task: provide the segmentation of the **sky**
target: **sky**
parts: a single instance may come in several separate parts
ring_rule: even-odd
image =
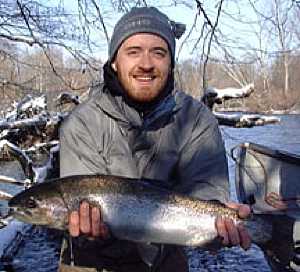
[[[201,14],[198,18],[196,27],[186,41],[186,38],[194,22],[197,11],[195,1],[190,0],[180,1],[176,1],[177,3],[181,2],[181,4],[173,5],[171,1],[162,0],[158,1],[148,1],[148,3],[155,3],[155,6],[168,15],[170,19],[186,24],[187,28],[185,35],[177,42],[177,56],[180,49],[179,59],[186,59],[195,57],[202,52],[202,42],[198,43],[198,47],[195,48],[203,23],[203,15]],[[222,30],[226,35],[230,36],[232,41],[230,43],[234,44],[237,39],[241,42],[241,36],[247,40],[253,31],[253,27],[249,24],[238,24],[232,20],[228,15],[222,15],[219,25]],[[239,0],[239,5],[240,9],[237,9],[234,1],[230,1],[224,1],[223,8],[230,11],[235,16],[242,18],[246,21],[247,18],[252,21],[254,15],[249,12],[250,8],[246,0]],[[102,11],[109,36],[111,36],[114,25],[121,16],[123,14],[114,11],[112,14],[112,8],[109,1],[102,1],[101,3]],[[210,17],[213,23],[216,18],[217,10],[217,5],[216,7],[217,0],[207,0],[203,2],[203,6]],[[101,41],[102,39],[103,49],[95,53],[103,59],[107,59],[107,44],[105,35],[99,31],[93,34],[96,40]],[[67,0],[64,2],[67,9],[74,9],[74,0]],[[181,48],[182,43],[184,46]]]
[[[197,17],[196,26],[190,36],[189,33],[194,23],[197,12],[195,1],[184,1],[189,3],[189,5],[183,4],[170,7],[170,5],[160,5],[159,8],[168,15],[170,19],[186,24],[187,28],[185,34],[177,43],[177,56],[180,49],[179,59],[185,59],[194,57],[202,52],[202,39],[195,49],[199,37],[204,20],[203,21],[204,16],[201,14]],[[239,39],[240,42],[243,35],[246,40],[253,31],[251,24],[238,24],[227,16],[223,14],[219,22],[219,26],[226,35],[230,36],[233,41]],[[239,6],[243,9],[237,10],[235,4],[230,1],[224,1],[223,8],[230,11],[234,15],[245,19],[253,20],[253,19],[249,11],[249,7],[245,7],[242,3],[247,4],[248,1],[240,0]],[[216,0],[211,0],[207,1],[203,1],[203,6],[212,22],[213,24],[216,19],[217,11]]]
[[[254,49],[271,50],[277,46],[271,38],[265,28],[262,39],[263,43],[260,46],[257,34],[259,33],[261,23],[258,19],[248,0],[224,0],[222,8],[222,14],[219,20],[217,36],[219,40],[220,46],[213,46],[210,53],[213,58],[224,60],[224,51],[220,48],[225,47],[229,53],[238,59],[245,61],[249,59],[258,54]],[[196,1],[190,0],[147,0],[147,3],[156,7],[168,15],[170,19],[186,24],[187,28],[185,35],[177,42],[177,55],[180,61],[188,59],[199,60],[203,51],[203,41],[206,41],[206,47],[209,39],[199,38],[204,21],[204,17],[202,13],[197,17],[197,22],[191,33],[189,33],[194,23],[197,12]],[[107,59],[108,43],[101,24],[92,18],[88,24],[89,26],[85,31],[89,33],[91,40],[97,44],[98,48],[92,48],[92,56],[105,60]],[[111,3],[120,1],[112,0],[96,0],[100,7],[109,38],[112,35],[113,27],[122,14],[112,7]],[[203,6],[213,25],[215,23],[218,7],[219,0],[202,0]],[[78,14],[77,0],[52,0],[47,3],[56,3],[60,1],[68,12]],[[257,0],[252,2],[256,3],[256,7],[262,10],[272,2],[271,0]],[[85,18],[81,15],[80,19],[82,23]],[[97,17],[95,9],[93,15]],[[86,8],[91,9],[90,5]],[[81,4],[85,1],[79,1]]]

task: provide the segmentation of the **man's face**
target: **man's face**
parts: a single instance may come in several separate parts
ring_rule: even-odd
[[[136,34],[130,37],[123,42],[118,51],[115,60],[112,64],[112,67],[118,75],[118,78],[129,97],[134,101],[141,103],[145,103],[150,102],[160,95],[166,84],[171,68],[171,58],[167,43],[163,39],[156,35],[152,34],[140,33],[142,34]]]

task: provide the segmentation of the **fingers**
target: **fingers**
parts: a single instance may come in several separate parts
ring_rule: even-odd
[[[245,250],[248,250],[250,248],[251,244],[251,239],[247,231],[243,225],[241,224],[240,224],[237,226],[240,238],[241,243],[241,247]]]
[[[249,205],[240,204],[240,206],[238,208],[238,214],[240,218],[244,219],[248,218],[251,213],[251,210]]]
[[[80,233],[79,224],[79,213],[76,211],[72,211],[69,217],[69,231],[70,235],[74,237],[78,237]]]
[[[236,203],[234,203],[230,202],[225,205],[228,207],[234,209],[238,211],[238,214],[241,219],[245,219],[246,218],[250,215],[251,211],[251,210],[249,205]]]
[[[230,245],[235,246],[240,245],[240,239],[238,230],[233,221],[234,220],[228,219],[224,219],[225,223],[226,229],[228,233],[228,236]]]
[[[91,213],[91,233],[93,237],[98,237],[102,239],[106,239],[109,238],[110,233],[109,232],[108,226],[104,223],[103,223],[100,209],[96,207],[93,207]]]
[[[244,249],[246,250],[250,248],[251,244],[251,239],[247,231],[243,225],[241,224],[235,225],[234,221],[230,219],[224,218],[217,218],[216,222],[216,226],[218,233],[219,236],[223,238],[222,243],[225,246],[239,246],[239,245]]]
[[[90,207],[88,203],[86,202],[82,202],[79,209],[80,221],[79,220],[80,226],[80,230],[82,233],[87,235],[91,233],[91,222]]]
[[[229,244],[229,239],[227,229],[225,224],[225,220],[223,218],[219,217],[218,217],[216,221],[216,228],[218,232],[218,235],[223,238],[222,243],[224,246],[228,246]]]
[[[99,237],[101,233],[101,228],[100,230],[102,223],[101,224],[101,219],[100,210],[98,208],[94,207],[92,207],[91,214],[92,212],[91,219],[92,217],[91,223],[92,221],[91,228],[91,232],[92,236],[97,237]]]
[[[98,207],[94,207],[90,206],[88,202],[85,201],[80,204],[79,211],[71,211],[69,218],[69,231],[71,236],[77,237],[82,234],[89,236],[92,238],[100,238],[105,239],[109,237],[108,227],[102,222],[100,209]]]
[[[242,248],[246,250],[250,248],[251,244],[251,239],[247,231],[243,225],[241,223],[236,225],[233,220],[227,218],[223,218],[219,217],[216,221],[216,226],[218,233],[218,235],[222,237],[223,241],[222,242],[224,246],[236,246],[240,245]],[[227,206],[238,211],[238,214],[240,218],[246,218],[250,215],[251,211],[249,206],[247,205],[240,204],[236,203],[228,203]]]
[[[266,196],[265,201],[271,206],[278,210],[284,210],[288,208],[288,205],[283,201],[282,201],[281,197],[277,194],[273,192],[271,192]]]
[[[240,239],[238,230],[234,223],[231,219],[223,218],[217,218],[216,224],[218,233],[223,239],[222,243],[223,243],[224,246],[236,246],[240,244]]]

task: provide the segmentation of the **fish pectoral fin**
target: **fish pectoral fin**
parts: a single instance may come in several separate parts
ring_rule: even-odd
[[[143,243],[138,243],[137,245],[137,249],[141,258],[145,264],[146,263],[149,267],[153,266],[158,255],[160,251],[160,249],[158,245],[149,244]]]

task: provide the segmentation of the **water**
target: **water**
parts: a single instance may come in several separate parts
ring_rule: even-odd
[[[61,235],[58,231],[37,227],[26,225],[22,231],[22,239],[15,239],[14,244],[4,256],[1,260],[3,264],[5,269],[4,271],[11,272],[9,271],[20,272],[30,272],[34,271],[39,272],[56,272],[58,267],[58,259],[59,261]],[[1,270],[1,262],[0,264],[0,272]]]
[[[221,127],[221,130],[228,155],[228,160],[232,200],[236,200],[236,196],[234,184],[235,172],[235,164],[230,155],[230,150],[237,145],[246,142],[251,142],[268,146],[272,148],[279,149],[300,155],[300,115],[282,115],[280,124],[275,124],[250,128],[239,128]],[[191,272],[230,271],[234,272],[245,271],[254,272],[258,271],[263,272],[272,272],[266,260],[262,251],[254,244],[247,252],[239,248],[222,249],[218,254],[214,256],[209,253],[199,249],[197,250],[188,250],[187,252],[190,257],[190,261],[189,263]]]
[[[229,173],[231,184],[231,193],[234,200],[235,190],[234,186],[235,170],[235,163],[231,158],[229,153],[232,148],[239,144],[246,142],[252,142],[258,144],[264,145],[272,148],[282,150],[296,154],[300,155],[300,115],[285,115],[279,116],[281,119],[280,123],[271,125],[261,126],[250,128],[239,128],[239,129],[227,127],[221,127],[221,129],[227,152],[228,152],[228,159]]]
[[[4,271],[11,272],[30,272],[34,271],[39,272],[57,272],[61,240],[62,234],[57,231],[29,225],[21,224],[14,224],[15,222],[8,227],[0,230],[0,272]],[[13,161],[11,162],[0,162],[0,175],[10,176],[18,180],[23,180],[25,177],[21,167],[17,162]],[[23,188],[15,185],[4,184],[0,183],[0,189],[14,195]],[[3,201],[0,201],[0,214],[6,214],[7,202]],[[15,237],[13,243],[9,243],[12,236]]]
[[[57,264],[59,253],[59,236],[55,233],[39,228],[31,228],[26,226],[23,234],[27,238],[20,241],[20,247],[12,255],[6,258],[9,262],[10,268],[6,271],[27,272],[53,272],[57,270]],[[245,142],[252,142],[268,146],[273,148],[285,150],[293,153],[300,154],[300,115],[291,115],[287,116],[281,116],[282,120],[280,124],[259,127],[238,129],[222,127],[221,128],[227,151],[238,144]],[[208,252],[198,249],[187,249],[187,253],[189,257],[190,272],[230,271],[235,272],[244,271],[257,272],[255,271],[266,272],[270,272],[271,270],[268,265],[261,250],[257,246],[253,245],[247,252],[239,248],[225,248],[221,250],[215,256]],[[232,199],[235,199],[234,188],[234,162],[229,157],[229,167],[231,186]],[[0,174],[8,174],[3,172],[3,164],[0,168]],[[12,192],[17,189],[8,189]],[[16,177],[20,175],[13,172]],[[0,264],[0,272],[1,270],[1,262]]]

